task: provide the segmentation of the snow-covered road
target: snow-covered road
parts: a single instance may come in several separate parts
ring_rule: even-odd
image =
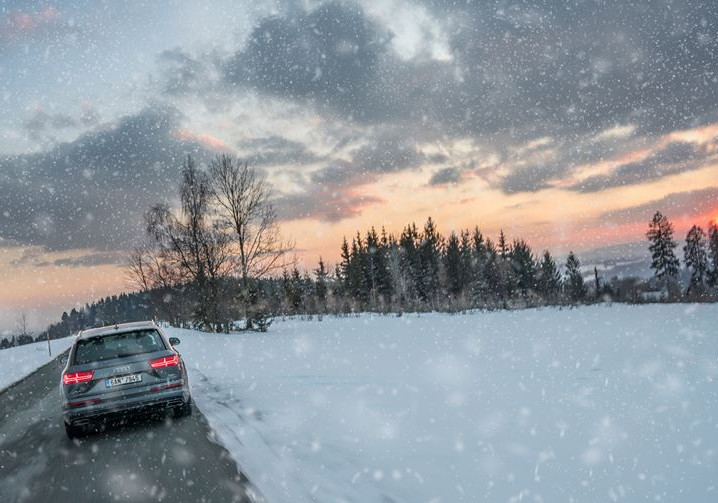
[[[61,339],[51,340],[51,346],[52,356],[49,355],[46,342],[39,342],[6,349],[0,351],[0,391],[21,380],[42,366],[46,364],[59,354],[67,350],[72,344],[74,337],[66,337]]]
[[[718,305],[669,305],[633,306],[613,305],[560,310],[551,309],[457,315],[374,316],[277,321],[266,334],[214,335],[171,329],[170,333],[183,339],[179,349],[188,365],[195,401],[258,489],[272,502],[329,501],[364,502],[551,501],[671,501],[712,502],[718,500]]]
[[[199,413],[176,420],[166,419],[129,420],[123,427],[109,427],[106,431],[71,441],[65,435],[62,424],[58,384],[63,366],[59,360],[55,360],[0,394],[0,501],[6,503],[43,502],[66,503],[121,501],[144,502],[189,502],[246,503],[263,500],[240,472],[227,451],[213,441],[214,435]]]

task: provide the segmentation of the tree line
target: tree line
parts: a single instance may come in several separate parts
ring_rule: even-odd
[[[700,226],[694,224],[687,233],[683,250],[683,260],[685,269],[689,276],[685,289],[681,288],[680,273],[680,261],[676,254],[677,243],[674,238],[674,225],[659,211],[654,214],[650,223],[646,236],[650,243],[649,250],[651,254],[651,267],[654,271],[655,278],[659,281],[667,297],[675,299],[684,298],[690,300],[715,299],[715,290],[718,286],[718,221],[709,222],[707,234]]]
[[[583,278],[579,258],[571,251],[562,271],[547,249],[538,257],[524,240],[519,239],[509,242],[502,230],[496,242],[486,238],[478,227],[450,233],[447,238],[440,234],[433,219],[429,218],[420,230],[415,224],[407,225],[399,235],[388,234],[383,228],[379,234],[373,227],[363,236],[356,234],[349,243],[345,238],[341,246],[340,260],[331,279],[331,294],[340,311],[363,310],[367,309],[390,311],[415,310],[460,310],[474,308],[489,308],[581,302],[587,299],[588,289]]]
[[[673,301],[716,301],[718,290],[718,224],[708,223],[707,232],[695,224],[688,231],[683,248],[683,269],[678,257],[673,224],[661,213],[656,211],[646,234],[654,278],[603,278],[596,267],[586,272],[574,251],[560,265],[547,249],[537,254],[523,238],[509,239],[502,230],[494,242],[477,227],[442,235],[431,217],[420,227],[410,223],[397,235],[373,228],[342,241],[338,261],[331,271],[320,256],[316,269],[300,271],[291,255],[292,243],[282,237],[272,202],[272,192],[266,180],[245,163],[228,156],[215,157],[207,170],[200,170],[190,158],[183,164],[180,191],[181,207],[175,212],[166,205],[156,205],[146,211],[146,241],[132,252],[126,270],[137,291],[107,298],[63,314],[62,319],[34,338],[26,330],[0,341],[0,349],[48,338],[63,337],[87,327],[153,318],[165,320],[173,325],[213,331],[266,330],[273,316],[343,314],[359,312],[460,311],[471,309],[501,309],[553,305],[572,305],[609,300],[618,302]]]

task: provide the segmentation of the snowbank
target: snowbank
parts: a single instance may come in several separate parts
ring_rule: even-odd
[[[566,310],[547,309],[462,315],[405,315],[276,322],[266,334],[213,335],[169,329],[183,341],[179,347],[188,365],[195,401],[254,484],[272,502],[330,501],[363,502],[556,501],[648,500],[705,502],[718,500],[718,386],[718,305],[621,306],[615,305]]]
[[[0,350],[0,391],[25,377],[47,363],[70,347],[74,339],[73,337],[65,337],[65,338],[53,340],[51,342],[52,357],[48,356],[47,342],[39,342],[11,348]]]

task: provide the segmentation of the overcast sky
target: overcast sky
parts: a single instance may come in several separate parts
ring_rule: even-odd
[[[503,228],[510,237],[524,236],[536,249],[549,248],[559,254],[640,241],[652,212],[660,209],[676,223],[681,239],[690,223],[705,224],[718,215],[718,6],[715,1],[510,1],[373,0],[364,2],[256,1],[46,2],[3,0],[0,5],[0,331],[10,326],[19,312],[27,310],[37,327],[75,305],[127,287],[121,266],[127,251],[142,238],[142,214],[152,202],[173,201],[181,160],[190,153],[202,163],[220,151],[236,154],[265,170],[274,186],[285,232],[295,239],[307,268],[321,256],[333,263],[342,237],[373,225],[397,232],[406,223],[434,216],[443,232],[477,224],[492,238]]]

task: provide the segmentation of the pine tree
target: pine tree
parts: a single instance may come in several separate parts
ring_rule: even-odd
[[[700,293],[703,291],[705,278],[708,271],[708,260],[706,248],[705,234],[701,227],[694,225],[689,231],[686,238],[686,243],[683,249],[684,253],[684,260],[686,267],[691,271],[691,277],[689,285],[685,294],[694,293]]]
[[[547,250],[543,253],[543,258],[539,267],[538,274],[538,288],[540,292],[547,300],[551,300],[555,299],[559,292],[561,287],[561,275],[555,262],[551,256],[549,251]]]
[[[655,276],[660,280],[666,281],[666,287],[670,281],[677,276],[680,265],[679,261],[674,252],[677,244],[673,239],[673,235],[674,231],[673,226],[666,217],[657,211],[649,225],[649,229],[646,234],[647,239],[651,242],[649,247],[652,257],[651,267],[654,271]]]
[[[711,287],[718,287],[718,222],[712,222],[709,224],[708,235],[708,242],[707,246],[708,250],[707,253],[709,262],[708,283]]]
[[[566,269],[566,273],[565,284],[567,289],[567,293],[570,299],[575,302],[579,302],[584,300],[587,292],[583,278],[580,271],[580,262],[577,256],[571,251],[569,254],[565,265]]]

